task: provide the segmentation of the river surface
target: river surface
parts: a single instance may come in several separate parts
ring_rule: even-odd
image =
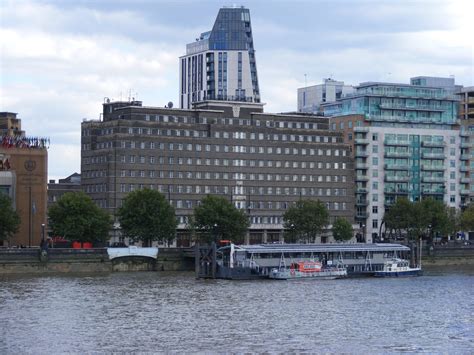
[[[154,272],[116,273],[96,275],[0,276],[0,354],[32,354],[162,352],[202,352],[225,353],[258,352],[297,353],[301,352],[324,353],[441,353],[472,354],[474,347],[474,272],[467,270],[433,272],[418,278],[388,279],[365,278],[339,280],[257,281],[196,280],[193,273],[158,273]]]

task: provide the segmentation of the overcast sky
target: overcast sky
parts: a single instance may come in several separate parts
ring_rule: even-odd
[[[98,119],[104,97],[115,99],[128,99],[129,93],[149,106],[163,106],[170,101],[178,105],[178,56],[185,54],[185,46],[203,32],[211,29],[220,6],[243,5],[250,8],[261,96],[267,112],[296,111],[296,89],[304,86],[307,73],[307,85],[321,83],[323,78],[331,77],[352,84],[369,81],[409,82],[409,77],[421,75],[455,77],[457,83],[466,86],[474,85],[474,68],[473,26],[474,0],[447,1],[363,0],[247,1],[235,2],[196,0],[66,0],[46,1],[0,0],[0,111],[16,111],[28,136],[48,136],[52,142],[49,151],[49,179],[58,179],[80,171],[80,125],[83,118]]]

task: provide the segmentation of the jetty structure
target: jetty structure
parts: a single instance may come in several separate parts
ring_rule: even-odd
[[[360,276],[373,276],[375,272],[383,270],[386,261],[395,258],[409,259],[410,248],[404,245],[383,243],[379,244],[354,243],[350,244],[276,244],[238,245],[231,244],[219,247],[214,243],[209,246],[195,246],[196,278],[248,279],[255,279],[268,278],[272,269],[278,268],[283,264],[289,265],[296,261],[310,261],[315,260],[319,261],[324,265],[345,265],[349,277]]]

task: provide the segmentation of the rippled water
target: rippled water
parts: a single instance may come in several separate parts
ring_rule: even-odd
[[[469,353],[474,349],[473,303],[473,273],[443,273],[416,278],[396,279],[377,279],[373,278],[324,281],[305,280],[297,281],[248,281],[196,280],[192,273],[145,273],[117,273],[88,276],[80,275],[32,277],[0,277],[0,353],[67,353],[152,352],[265,352],[386,353],[390,352]]]

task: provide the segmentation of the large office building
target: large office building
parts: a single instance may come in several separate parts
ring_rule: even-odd
[[[341,81],[337,81],[330,78],[324,79],[323,84],[302,87],[297,89],[297,108],[298,112],[317,114],[321,112],[320,107],[321,104],[329,102],[334,102],[348,94],[354,93],[354,88],[350,85],[346,85]]]
[[[452,78],[413,77],[410,84],[405,84],[370,82],[359,84],[353,94],[347,95],[333,103],[328,103],[321,105],[325,115],[330,117],[331,129],[343,132],[345,142],[351,144],[355,163],[356,201],[356,220],[360,223],[367,241],[375,241],[384,236],[383,216],[386,209],[400,197],[405,197],[412,201],[417,201],[426,197],[431,197],[445,202],[448,206],[458,209],[465,203],[468,192],[465,171],[468,167],[464,159],[465,155],[459,148],[464,146],[457,121],[459,98],[454,94],[457,89]],[[440,86],[428,86],[424,84],[436,84]]]
[[[243,7],[237,7],[227,8],[220,8],[212,30],[201,34],[194,42],[187,44],[186,49],[186,54],[179,59],[180,81],[180,90],[179,95],[181,108],[191,109],[193,103],[206,100],[240,101],[260,103],[260,94],[258,82],[255,54],[249,10]]]
[[[114,215],[128,192],[148,187],[163,193],[175,209],[179,223],[177,245],[189,245],[190,238],[186,225],[194,209],[207,194],[225,196],[238,208],[246,212],[251,223],[247,243],[255,243],[281,241],[283,233],[283,214],[290,205],[299,199],[319,199],[327,205],[332,221],[339,216],[353,222],[354,210],[353,161],[347,145],[342,143],[342,133],[330,131],[327,118],[305,115],[273,114],[263,113],[263,104],[255,103],[210,101],[195,104],[195,109],[175,109],[143,106],[139,101],[127,102],[107,102],[103,104],[103,119],[99,121],[83,121],[82,126],[81,175],[82,188],[100,206]],[[324,236],[319,241],[330,241],[330,237]]]
[[[22,129],[21,122],[16,113],[6,112],[0,112],[0,193],[6,194],[11,198],[14,208],[20,216],[21,222],[19,230],[6,244],[18,246],[35,246],[40,244],[42,229],[42,224],[47,224],[46,218],[47,204],[47,147],[49,143],[47,138],[28,137]]]

